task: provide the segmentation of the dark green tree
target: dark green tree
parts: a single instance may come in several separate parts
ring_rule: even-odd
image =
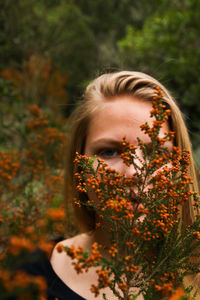
[[[199,46],[200,38],[200,25],[199,20],[200,2],[197,0],[186,0],[181,2],[173,0],[170,6],[166,7],[166,1],[163,1],[163,4],[158,11],[148,18],[141,29],[136,29],[133,25],[128,25],[125,37],[119,41],[118,46],[125,65],[129,68],[146,72],[161,80],[172,92],[177,99],[185,115],[186,121],[188,124],[194,146],[198,153],[200,142],[200,120],[199,122],[200,106],[199,98],[200,92],[200,50]]]

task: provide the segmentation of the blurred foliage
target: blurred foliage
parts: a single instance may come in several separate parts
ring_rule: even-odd
[[[21,260],[15,258],[21,252],[32,251],[38,247],[48,252],[50,247],[43,242],[57,235],[72,234],[76,231],[69,210],[66,218],[63,200],[63,149],[67,144],[65,136],[68,129],[67,119],[63,119],[64,112],[66,116],[73,108],[89,80],[100,73],[125,69],[132,69],[149,73],[166,85],[177,99],[185,115],[191,134],[197,160],[200,154],[199,116],[200,110],[199,98],[200,90],[200,52],[199,48],[200,30],[199,16],[200,4],[199,0],[156,0],[151,2],[144,0],[98,0],[92,1],[76,0],[43,0],[39,1],[29,0],[5,0],[0,3],[0,107],[1,114],[0,123],[0,238],[1,242],[0,253],[0,294],[12,293],[21,284],[27,288],[34,278],[27,278],[25,283],[18,274],[13,280],[12,271]],[[43,282],[35,282],[43,295],[45,289]],[[66,230],[66,222],[70,226]],[[11,281],[17,284],[9,285]]]
[[[200,145],[200,124],[199,120],[200,108],[199,98],[200,92],[200,50],[199,46],[200,26],[199,20],[200,2],[196,0],[185,1],[171,1],[168,7],[163,6],[144,22],[143,29],[139,30],[130,24],[127,28],[125,37],[118,42],[119,48],[122,56],[124,57],[126,66],[131,69],[137,69],[150,74],[159,79],[171,90],[173,95],[177,98],[183,112],[190,131],[196,155],[199,153]]]
[[[65,149],[67,145],[66,134],[68,123],[54,106],[49,105],[47,109],[40,109],[38,105],[28,103],[27,99],[31,99],[31,94],[29,90],[29,97],[25,99],[25,94],[21,93],[22,81],[25,88],[32,82],[32,77],[27,77],[22,72],[17,78],[14,70],[9,80],[0,78],[0,108],[2,115],[0,126],[0,238],[1,245],[0,250],[0,292],[2,299],[17,296],[27,299],[45,299],[46,283],[39,277],[24,274],[17,270],[33,256],[29,254],[39,249],[49,255],[53,248],[52,238],[73,234],[75,230],[69,205],[66,209],[63,199],[63,170]],[[55,97],[54,89],[47,90],[44,98],[48,96],[47,106]],[[62,85],[57,85],[57,101],[62,91]],[[40,92],[40,79],[32,88]],[[26,82],[20,80],[26,78]]]
[[[199,153],[200,137],[199,133],[200,127],[199,117],[200,107],[198,99],[199,95],[199,65],[199,39],[200,33],[199,16],[200,4],[199,0],[174,0],[170,1],[164,0],[149,1],[123,0],[97,0],[93,1],[73,0],[43,0],[39,1],[27,0],[16,0],[14,6],[12,0],[1,1],[0,8],[0,22],[2,29],[0,33],[0,70],[11,70],[16,69],[18,73],[30,76],[25,65],[28,61],[30,69],[31,57],[36,57],[40,66],[37,74],[42,72],[42,68],[56,66],[60,71],[60,75],[68,79],[63,82],[63,88],[67,88],[68,100],[64,113],[69,114],[81,94],[83,88],[91,78],[103,72],[125,69],[132,69],[146,72],[161,80],[172,92],[177,99],[185,115],[190,130],[195,152]],[[34,99],[38,103],[40,96],[36,93]],[[36,79],[33,73],[34,78],[30,85]],[[49,87],[43,85],[43,89]]]
[[[67,95],[65,87],[68,79],[68,75],[62,75],[60,71],[52,64],[52,62],[38,55],[31,55],[28,61],[24,61],[20,70],[20,71],[15,68],[10,67],[4,69],[0,72],[0,76],[5,79],[13,83],[15,90],[18,94],[19,99],[24,103],[33,103],[38,105],[41,107],[48,107],[54,110],[58,110],[58,105],[62,106],[66,103]]]
[[[123,63],[118,54],[117,41],[124,36],[127,24],[133,24],[137,29],[141,28],[145,20],[156,8],[159,2],[158,0],[155,1],[151,4],[144,0],[138,1],[126,0],[116,1],[118,0],[106,1],[98,0],[94,1],[72,0],[59,0],[55,1],[49,0],[36,1],[30,0],[17,0],[14,5],[12,0],[6,0],[0,4],[0,21],[3,29],[0,35],[0,69],[11,67],[15,67],[20,68],[23,60],[28,60],[30,55],[36,54],[49,59],[55,63],[62,71],[69,74],[67,89],[70,96],[70,101],[74,102],[83,85],[100,70],[101,71],[117,69],[121,67]]]

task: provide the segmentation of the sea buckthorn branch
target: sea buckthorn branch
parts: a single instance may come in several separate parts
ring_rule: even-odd
[[[162,221],[161,223],[160,221],[159,225],[162,225],[161,228],[163,226]],[[144,223],[143,221],[142,225]],[[155,205],[155,207],[156,207],[156,206]],[[158,227],[159,227],[159,226],[158,225]],[[135,229],[134,230],[135,232]]]
[[[110,245],[106,247],[96,244],[90,253],[80,255],[80,249],[65,249],[74,261],[74,266],[77,272],[87,271],[90,266],[100,267],[97,272],[99,277],[97,284],[92,286],[91,291],[98,297],[99,290],[108,286],[119,299],[132,299],[141,293],[145,299],[160,299],[164,297],[169,298],[173,291],[182,283],[184,276],[200,272],[199,254],[197,250],[200,246],[200,221],[198,216],[190,227],[181,224],[180,215],[182,206],[193,196],[195,209],[199,207],[199,200],[196,194],[192,193],[188,187],[192,180],[188,177],[189,153],[176,147],[171,151],[165,146],[166,142],[174,139],[174,133],[170,132],[160,139],[159,135],[160,129],[171,113],[163,102],[161,92],[157,88],[153,102],[153,107],[151,114],[153,121],[152,128],[146,123],[141,125],[141,129],[149,136],[151,143],[147,145],[139,139],[137,147],[128,143],[124,137],[122,141],[122,150],[121,157],[127,166],[133,165],[135,172],[132,178],[127,178],[109,168],[103,161],[77,154],[75,161],[77,171],[75,175],[78,193],[86,194],[91,191],[96,195],[97,200],[90,199],[82,201],[76,198],[75,205],[85,206],[95,210],[100,218],[96,228],[100,227],[110,234]],[[142,154],[142,160],[137,153],[139,149]],[[95,159],[98,167],[93,167]],[[137,292],[133,288],[138,288]]]

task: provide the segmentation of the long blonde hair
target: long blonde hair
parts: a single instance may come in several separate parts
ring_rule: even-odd
[[[171,110],[170,127],[175,133],[175,145],[190,152],[190,160],[189,175],[192,179],[194,183],[190,185],[190,190],[192,191],[198,192],[198,184],[195,169],[191,146],[191,144],[186,126],[179,108],[170,93],[159,81],[148,75],[140,72],[123,71],[121,72],[104,74],[93,80],[87,87],[82,100],[71,116],[70,141],[68,145],[68,153],[66,157],[66,177],[65,181],[67,185],[72,187],[72,194],[75,194],[74,177],[74,166],[73,162],[75,157],[75,153],[78,152],[84,155],[84,150],[87,134],[94,112],[101,108],[104,102],[121,95],[129,95],[136,98],[148,101],[152,101],[154,95],[155,87],[158,86],[164,95],[163,100]],[[83,231],[93,229],[95,228],[95,213],[84,206],[80,208],[75,207],[75,215],[79,224]],[[193,200],[192,198],[183,206],[182,213],[182,221],[187,225],[193,222],[195,214],[193,206]],[[66,199],[69,201],[72,197],[66,189]],[[85,197],[85,195],[79,195],[79,197]]]
[[[187,128],[184,121],[182,114],[175,100],[167,89],[158,81],[149,75],[140,72],[122,71],[120,72],[103,74],[92,81],[87,87],[82,100],[74,111],[70,120],[71,124],[70,131],[70,135],[66,158],[65,181],[65,193],[66,201],[71,201],[73,196],[78,196],[83,198],[88,196],[84,194],[76,195],[74,175],[75,170],[73,162],[75,158],[76,152],[84,154],[85,143],[89,127],[94,114],[98,110],[102,108],[103,104],[107,101],[112,101],[112,98],[122,95],[128,95],[141,100],[152,101],[154,95],[155,87],[159,87],[164,95],[163,100],[171,110],[171,114],[169,122],[170,127],[175,133],[175,139],[174,144],[182,150],[186,150],[190,152],[190,157],[189,176],[192,178],[193,182],[189,187],[190,191],[199,193],[198,184],[192,152],[191,144]],[[81,231],[87,231],[95,229],[95,211],[89,210],[84,206],[74,208],[76,219]],[[193,198],[191,197],[183,206],[181,214],[182,222],[186,225],[190,225],[193,221],[197,212],[194,211]],[[184,281],[184,285],[187,286],[191,285],[198,289],[200,282],[199,275],[193,275],[185,277]],[[196,299],[200,299],[199,293]]]

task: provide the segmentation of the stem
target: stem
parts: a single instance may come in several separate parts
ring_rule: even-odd
[[[152,272],[150,276],[145,279],[145,282],[149,283],[147,282],[149,282],[151,278],[153,278],[154,275],[157,271],[164,263],[171,255],[171,254],[174,250],[175,248],[179,247],[180,244],[181,246],[182,240],[179,238],[180,239],[176,240],[177,242],[173,248],[171,250],[167,256],[163,258],[163,259]],[[143,288],[142,287],[141,292],[146,290],[144,289],[146,288]],[[186,235],[183,240],[184,241],[186,239],[187,235]]]

